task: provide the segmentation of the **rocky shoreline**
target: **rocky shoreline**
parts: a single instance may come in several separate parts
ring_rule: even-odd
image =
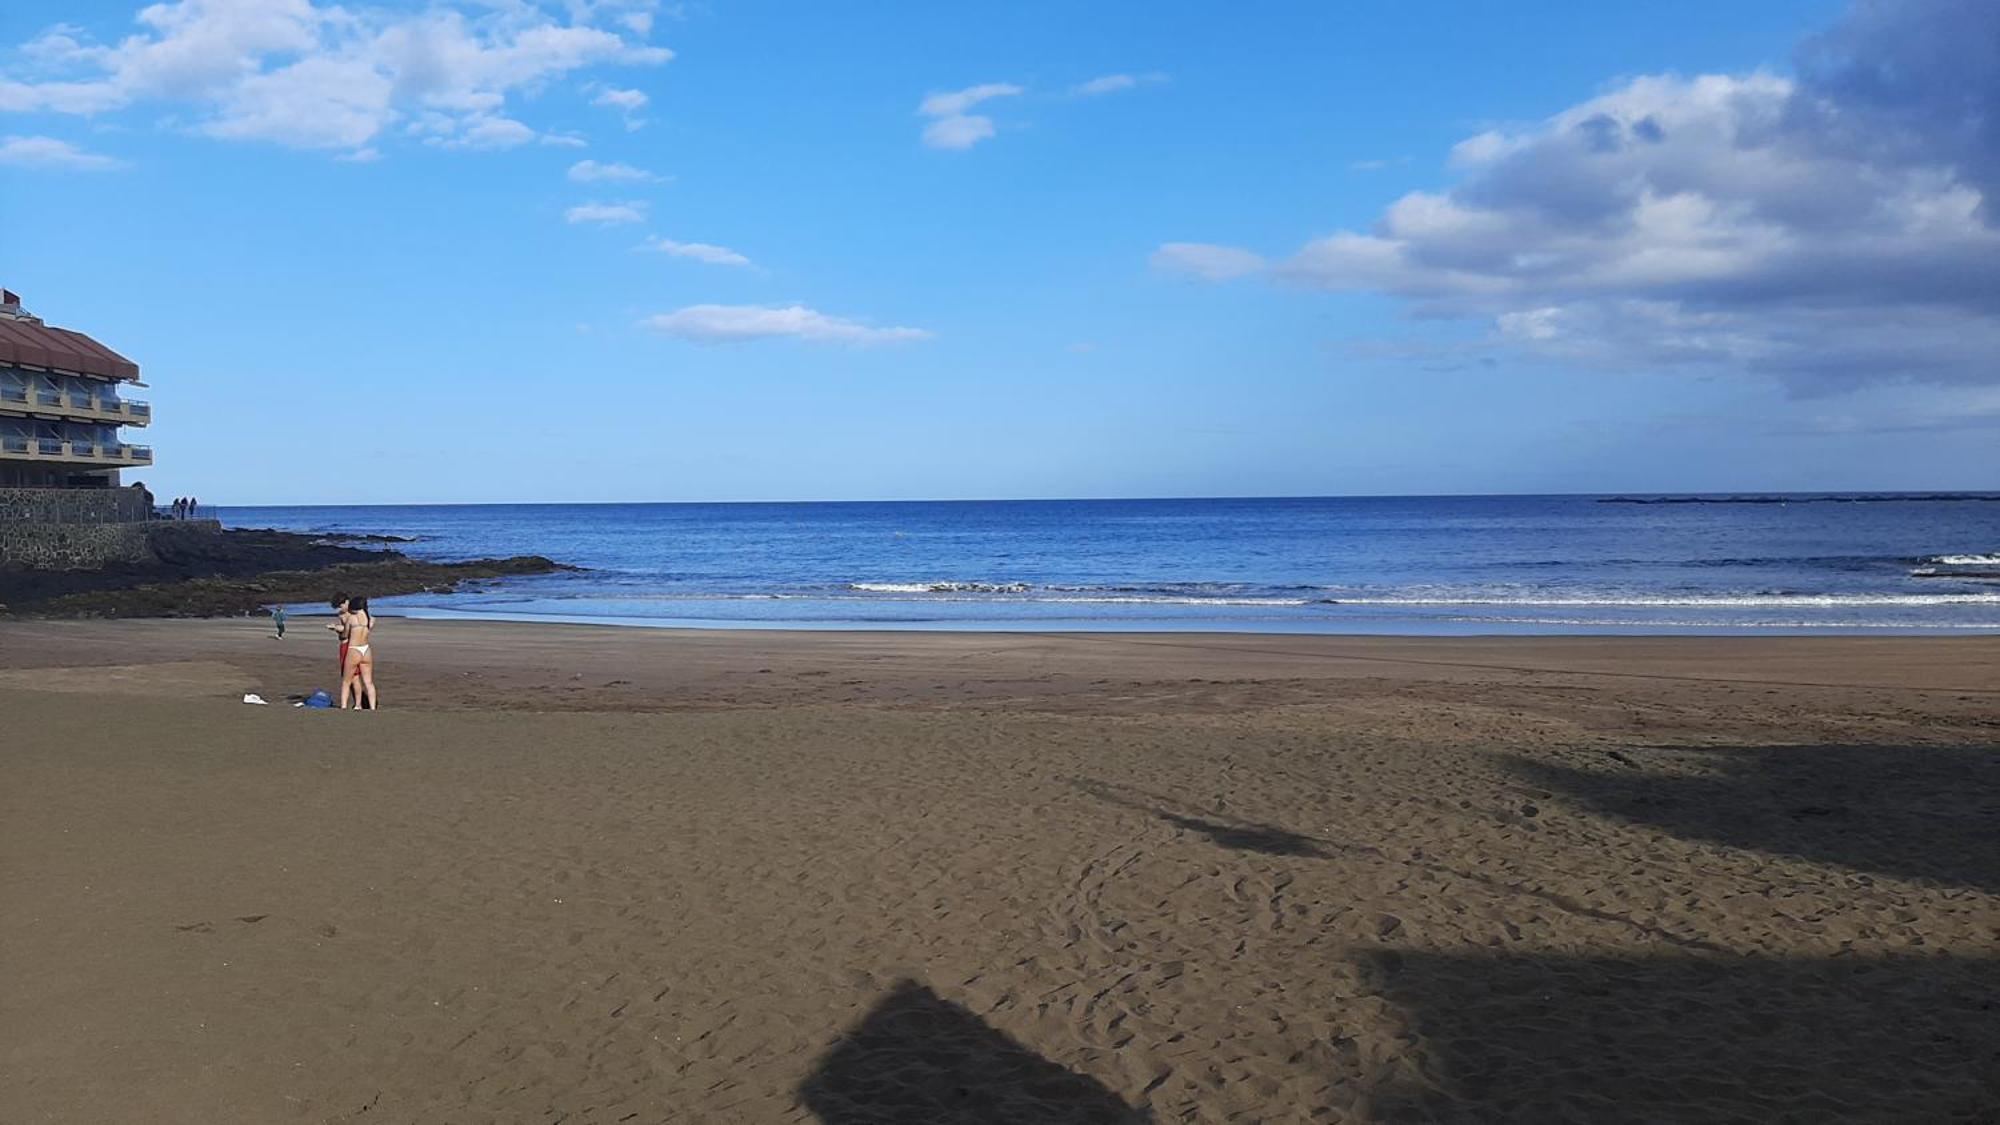
[[[211,617],[261,614],[277,603],[322,602],[338,592],[377,597],[423,592],[450,592],[466,581],[547,573],[570,568],[541,556],[442,562],[414,560],[392,549],[345,546],[328,542],[326,537],[247,528],[199,536],[156,537],[152,560],[87,570],[0,569],[0,615],[27,617]]]

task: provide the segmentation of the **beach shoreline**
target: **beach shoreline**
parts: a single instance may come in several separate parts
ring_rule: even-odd
[[[305,620],[280,642],[260,620],[1,621],[0,954],[12,985],[0,1013],[0,1116],[12,1121],[939,1121],[967,1096],[1013,1120],[1599,1120],[1636,1105],[1659,1119],[1770,1118],[1807,1107],[1823,1120],[1952,1119],[2000,1105],[1990,999],[2000,975],[2000,855],[1991,796],[2000,782],[2000,638],[1429,638],[983,633],[685,631],[403,619],[381,623],[381,713],[299,712],[285,698],[331,680],[333,641]]]
[[[1186,684],[1237,682],[1259,686],[1268,697],[1316,703],[1321,685],[1352,679],[1458,684],[1498,678],[1578,678],[1606,683],[1735,684],[1813,692],[1861,688],[1981,699],[2000,695],[2000,636],[1492,635],[1466,636],[1145,631],[643,628],[622,625],[384,617],[382,676],[416,706],[451,709],[497,706],[523,710],[653,710],[802,702],[1030,702],[1043,698],[1088,710],[1114,685],[1170,695]],[[91,665],[153,667],[199,663],[218,669],[211,693],[221,698],[252,690],[274,699],[306,694],[330,670],[333,647],[320,616],[297,615],[282,642],[261,618],[0,621],[0,674],[46,683],[90,684],[62,670]],[[830,692],[815,682],[823,678],[848,691]]]

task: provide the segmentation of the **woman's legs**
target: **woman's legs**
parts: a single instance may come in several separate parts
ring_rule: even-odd
[[[357,707],[360,700],[360,681],[363,656],[357,653],[350,653],[344,670],[341,684],[339,706],[343,709],[348,709],[350,705],[350,698]]]
[[[362,684],[359,695],[365,697],[369,711],[379,709],[376,688],[373,678],[372,654],[361,657],[359,664],[359,673]]]

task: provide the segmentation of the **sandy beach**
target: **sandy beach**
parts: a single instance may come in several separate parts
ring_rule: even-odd
[[[265,621],[0,622],[0,1120],[26,1122],[1715,1121],[1977,1121],[2000,1112],[2000,638],[1369,638],[1191,635],[706,632],[384,620],[379,715],[295,711],[284,698],[331,684],[332,643],[310,618],[278,642]]]

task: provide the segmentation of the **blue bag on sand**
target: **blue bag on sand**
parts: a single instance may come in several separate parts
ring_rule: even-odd
[[[304,700],[304,707],[324,709],[332,707],[332,697],[324,690],[316,690]]]

